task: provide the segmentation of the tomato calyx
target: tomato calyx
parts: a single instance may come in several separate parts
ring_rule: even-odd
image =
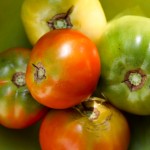
[[[110,104],[109,106],[109,102],[108,104],[104,99],[96,97],[90,97],[90,98],[86,100],[79,104],[80,105],[75,106],[75,108],[84,119],[87,120],[85,126],[86,131],[94,133],[95,131],[95,135],[100,136],[98,135],[97,135],[97,131],[94,129],[108,130],[110,129],[111,120],[113,115],[113,112]]]
[[[83,116],[87,117],[90,121],[94,121],[99,119],[101,114],[100,110],[98,109],[99,105],[106,107],[108,106],[105,106],[106,101],[104,99],[96,97],[90,97],[90,98],[84,101],[76,106],[75,107],[76,110]],[[112,115],[111,113],[106,117],[105,121],[109,120],[107,119],[110,118],[110,120]]]
[[[15,72],[17,73],[13,74],[12,79],[12,81],[18,88],[26,85],[25,80],[25,73],[21,72]]]
[[[39,62],[37,65],[33,64],[32,64],[35,69],[34,75],[34,79],[36,82],[40,82],[44,80],[46,77],[46,71],[43,65],[41,65],[43,64]]]
[[[65,13],[56,14],[56,15],[51,18],[53,19],[50,19],[47,23],[49,27],[53,30],[55,29],[72,28],[73,25],[72,24],[70,18],[70,14],[71,14],[73,10],[73,6],[71,7],[70,7],[68,11]]]
[[[128,71],[125,76],[125,78],[123,82],[126,84],[131,91],[135,91],[142,88],[144,85],[147,77],[143,70],[139,68],[137,69]]]

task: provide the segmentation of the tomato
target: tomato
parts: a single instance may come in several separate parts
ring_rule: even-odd
[[[63,110],[50,110],[50,111],[43,120],[40,129],[39,136],[41,148],[43,150],[100,150],[127,150],[129,145],[130,137],[130,131],[127,120],[122,113],[109,104],[101,101],[101,99],[94,98],[91,100],[85,101],[75,107]]]
[[[71,28],[77,30],[78,30],[88,36],[93,42],[97,42],[101,35],[106,24],[106,20],[105,15],[103,9],[99,0],[91,0],[93,1],[87,0],[56,0],[25,0],[22,5],[21,14],[21,16],[22,22],[26,32],[29,39],[32,44],[35,44],[39,38],[49,31],[56,29],[65,28]]]
[[[11,128],[23,128],[28,126],[36,122],[37,121],[46,113],[47,109],[43,106],[33,99],[29,91],[26,86],[25,79],[25,75],[27,63],[29,60],[30,55],[30,51],[29,49],[21,48],[14,48],[6,50],[0,53],[0,124],[1,124],[6,127]]]
[[[114,105],[120,109],[132,113],[142,115],[150,115],[150,75],[149,77],[150,71],[150,39],[150,19],[145,17],[135,16],[124,16],[113,21],[109,23],[99,43],[98,47],[99,53],[101,56],[102,72],[99,85],[97,89],[97,93],[101,93]]]
[[[65,108],[70,107],[79,103],[91,95],[95,89],[100,75],[100,58],[97,49],[95,45],[91,40],[81,33],[77,31],[69,29],[60,29],[51,31],[46,34],[37,42],[32,51],[30,59],[27,67],[26,80],[27,85],[33,97],[40,103],[48,107],[53,108]]]

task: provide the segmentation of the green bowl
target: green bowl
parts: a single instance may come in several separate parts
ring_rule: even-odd
[[[27,38],[21,21],[20,14],[21,7],[23,0],[1,0],[0,3],[0,37],[1,35],[0,42],[0,51],[3,51],[9,48],[14,47],[22,47],[31,48],[31,46]],[[14,130],[12,129],[8,129],[4,127],[0,126],[0,150],[40,150],[39,140],[38,138],[38,134],[40,122],[37,123],[25,129]],[[144,15],[148,17],[150,17],[150,8],[149,4],[150,0],[100,0],[104,9],[108,22],[109,21],[114,18],[121,15],[133,14],[138,15]],[[139,139],[136,140],[135,138],[141,137],[137,135],[138,133],[139,127],[136,131],[136,127],[137,123],[135,124],[134,125],[134,121],[131,121],[129,116],[129,120],[132,125],[132,127],[134,130],[133,135],[135,132],[137,136],[132,135],[131,138],[131,143],[130,150],[139,150],[135,147],[139,144],[136,143]],[[147,148],[143,149],[144,147],[140,150],[148,150]],[[135,118],[132,115],[132,120]],[[143,131],[140,131],[140,135],[141,133]],[[144,142],[143,145],[145,144]]]

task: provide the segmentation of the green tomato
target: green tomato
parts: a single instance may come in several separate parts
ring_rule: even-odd
[[[108,24],[104,33],[101,39],[98,44],[98,48],[101,59],[102,70],[101,75],[100,81],[96,93],[100,93],[104,95],[107,99],[117,107],[128,112],[141,115],[150,115],[150,19],[145,17],[135,16],[125,16],[112,21]]]
[[[52,30],[56,29],[69,28],[75,29],[80,31],[89,37],[92,41],[97,42],[99,39],[101,35],[106,24],[106,20],[105,15],[103,11],[103,9],[99,0],[46,0],[25,0],[22,6],[21,12],[21,16],[24,27],[26,32],[29,39],[32,44],[35,44],[39,38],[49,31]]]
[[[12,48],[0,53],[0,124],[1,124],[6,127],[11,128],[16,128],[16,129],[20,128],[24,128],[31,125],[37,121],[44,115],[47,110],[47,108],[46,108],[35,101],[32,97],[29,91],[26,86],[25,79],[26,69],[27,63],[29,59],[31,51],[29,49],[19,48]]]

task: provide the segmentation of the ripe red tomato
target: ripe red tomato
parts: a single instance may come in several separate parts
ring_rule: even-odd
[[[32,50],[30,59],[27,67],[26,78],[26,82],[29,89],[33,97],[40,103],[51,108],[67,108],[75,105],[79,103],[91,95],[95,89],[100,75],[100,59],[97,48],[93,42],[88,38],[84,35],[78,31],[73,30],[69,29],[62,29],[56,30],[51,31],[43,36],[36,44]]]
[[[103,103],[86,101],[77,110],[73,108],[61,110],[51,110],[46,116],[42,122],[40,129],[39,136],[41,148],[43,150],[127,150],[129,145],[130,137],[130,132],[128,123],[126,119],[121,112],[116,109],[112,106],[108,104]]]
[[[18,129],[27,127],[31,125],[36,122],[44,116],[47,111],[47,108],[35,101],[31,95],[26,85],[25,80],[25,75],[27,64],[28,63],[31,51],[30,49],[22,48],[11,48],[9,49],[4,51],[0,53],[0,124],[8,128]]]

